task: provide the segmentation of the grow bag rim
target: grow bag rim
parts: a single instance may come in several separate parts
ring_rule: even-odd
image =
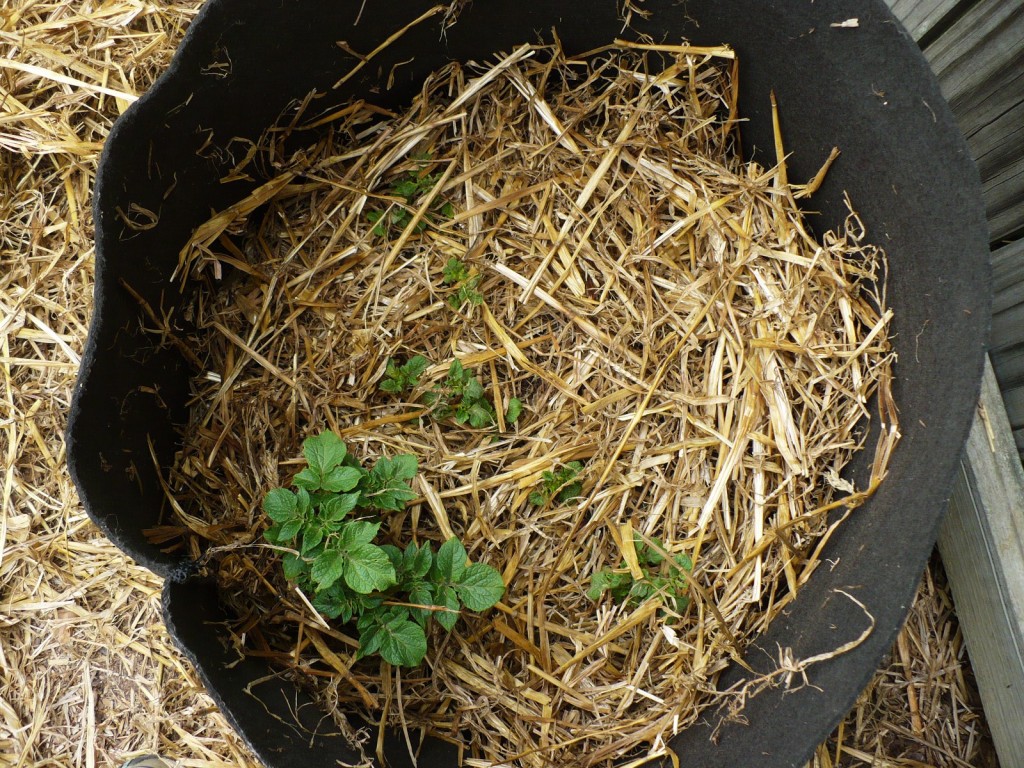
[[[86,439],[79,436],[82,402],[85,388],[95,374],[93,368],[98,352],[98,341],[104,321],[103,312],[106,300],[105,292],[112,279],[108,274],[107,251],[115,237],[112,224],[103,216],[102,201],[109,181],[111,160],[136,124],[137,117],[145,113],[151,104],[158,105],[164,98],[164,86],[177,79],[187,60],[187,53],[205,33],[204,26],[208,17],[215,13],[220,0],[206,0],[192,19],[166,69],[157,76],[149,87],[116,118],[107,135],[97,165],[91,204],[95,236],[93,306],[78,373],[72,395],[65,432],[67,466],[75,489],[82,489],[86,484],[80,473],[77,459],[81,445]],[[78,493],[80,500],[89,518],[120,550],[131,557],[136,563],[164,579],[184,580],[197,571],[197,564],[185,555],[176,562],[139,550],[126,541],[121,529],[96,512],[87,493]]]

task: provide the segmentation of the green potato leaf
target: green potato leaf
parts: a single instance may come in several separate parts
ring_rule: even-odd
[[[278,542],[287,542],[293,540],[303,528],[304,521],[298,517],[281,524],[278,533]]]
[[[262,509],[274,522],[283,523],[297,516],[298,512],[298,499],[294,493],[284,488],[277,488],[269,492],[264,498],[262,504]]]
[[[469,277],[469,271],[465,264],[458,258],[452,256],[443,269],[443,282],[450,285],[455,285],[463,281]]]
[[[327,618],[332,619],[342,617],[342,620],[348,622],[351,618],[351,609],[346,617],[346,609],[350,609],[349,605],[343,594],[335,588],[338,585],[334,585],[331,589],[323,590],[316,593],[311,599],[311,603],[316,610]]]
[[[400,454],[391,459],[391,465],[392,477],[397,480],[410,480],[414,478],[418,471],[418,462],[415,456],[408,454]]]
[[[468,412],[468,419],[471,426],[477,429],[482,429],[490,426],[494,424],[496,420],[492,406],[485,400],[480,400],[471,405]]]
[[[397,583],[395,570],[388,556],[380,547],[370,544],[359,544],[347,550],[347,556],[344,561],[343,574],[346,585],[354,591],[361,594],[385,590]]]
[[[414,667],[421,663],[427,651],[427,642],[424,630],[421,626],[407,617],[397,616],[381,626],[379,633],[380,639],[378,651],[382,659],[395,666]]]
[[[451,537],[440,547],[435,557],[431,572],[432,581],[441,583],[450,584],[459,582],[466,571],[466,563],[468,556],[464,546],[457,537]]]
[[[365,628],[360,627],[359,646],[356,656],[357,660],[379,652],[383,638],[383,625],[375,622]]]
[[[297,581],[304,576],[308,574],[309,566],[306,560],[302,557],[293,553],[286,553],[282,559],[282,567],[285,578],[291,581]]]
[[[458,620],[460,613],[460,604],[454,587],[446,585],[438,585],[435,590],[434,605],[447,609],[433,612],[438,623],[447,631],[451,631]]]
[[[403,454],[390,459],[386,457],[380,458],[366,476],[361,486],[361,492],[364,505],[386,510],[398,511],[404,508],[405,504],[418,496],[410,487],[408,481],[415,477],[417,470],[417,461],[414,456]]]
[[[317,526],[308,526],[304,529],[302,545],[300,551],[303,556],[307,555],[323,542],[325,533],[322,527]]]
[[[354,548],[371,542],[376,535],[380,527],[380,522],[373,523],[364,521],[351,521],[345,525],[341,532],[341,537],[338,545],[343,549],[350,550]]]
[[[359,499],[359,493],[350,493],[346,494],[339,494],[333,495],[324,501],[320,507],[322,516],[325,521],[332,522],[340,522],[355,509]]]
[[[482,384],[477,378],[473,377],[466,382],[463,392],[463,400],[477,401],[484,397],[484,389]]]
[[[428,582],[418,581],[414,581],[409,589],[408,596],[408,601],[417,605],[425,606],[422,608],[410,608],[410,614],[419,624],[425,628],[429,622],[431,617],[434,612],[429,607],[434,604],[434,594],[432,586]]]
[[[363,474],[361,470],[352,467],[342,466],[336,466],[327,472],[322,481],[321,486],[324,490],[336,493],[349,491],[355,488],[361,480]]]
[[[272,544],[278,544],[287,543],[282,541],[280,536],[281,532],[281,524],[275,524],[270,525],[264,532],[263,535],[266,540]]]
[[[308,438],[303,442],[303,452],[311,469],[318,477],[323,478],[334,468],[343,462],[347,453],[347,449],[344,443],[338,435],[329,431],[325,431],[316,436]]]
[[[512,424],[516,422],[521,414],[523,408],[521,400],[518,398],[513,397],[508,400],[506,404],[506,410],[504,416],[506,424]]]
[[[467,566],[461,577],[455,585],[455,589],[458,597],[466,608],[473,611],[482,611],[492,607],[504,596],[505,586],[500,573],[493,567],[484,563],[476,562]]]
[[[396,546],[386,544],[378,546],[388,558],[396,574],[396,579],[402,584],[402,577],[405,576],[403,554]]]
[[[418,579],[424,577],[428,573],[433,562],[433,554],[429,544],[425,543],[419,547],[414,543],[410,543],[405,550],[403,557],[403,564],[404,570],[410,577]]]
[[[308,467],[301,470],[293,479],[293,484],[302,489],[311,492],[320,491],[322,479],[320,475],[311,468]]]
[[[320,553],[313,561],[311,568],[311,578],[316,582],[318,591],[329,588],[340,579],[344,571],[346,559],[344,552],[334,549],[327,549]]]

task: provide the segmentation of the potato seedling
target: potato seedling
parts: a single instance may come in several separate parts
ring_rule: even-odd
[[[374,224],[373,233],[381,238],[392,231],[403,231],[413,219],[414,212],[411,208],[422,196],[430,192],[437,183],[440,177],[436,174],[425,174],[409,171],[390,186],[389,196],[401,198],[405,202],[394,204],[386,211],[376,210],[367,213],[367,220]],[[436,201],[431,213],[449,220],[455,212],[451,203],[441,201],[439,205]],[[418,234],[424,232],[432,217],[428,214],[419,220],[414,227],[414,232]]]
[[[392,359],[387,364],[384,377],[379,386],[380,390],[394,394],[401,394],[413,390],[419,383],[419,379],[429,364],[429,360],[421,355],[416,355],[400,366]]]
[[[310,595],[313,607],[327,618],[355,621],[359,636],[358,658],[376,654],[392,665],[417,666],[427,652],[427,630],[433,617],[447,632],[453,628],[463,608],[482,612],[497,603],[505,589],[500,573],[485,563],[470,563],[462,541],[452,536],[434,552],[429,542],[407,544],[404,551],[392,545],[376,543],[381,526],[380,513],[400,510],[417,495],[408,485],[418,472],[417,460],[412,454],[379,459],[370,470],[361,466],[335,433],[324,432],[303,442],[303,451],[308,465],[293,478],[294,491],[280,487],[268,492],[261,506],[273,523],[263,534],[269,543],[291,549],[283,558],[284,576]]]
[[[634,545],[643,578],[635,580],[624,560],[617,569],[605,568],[594,573],[587,594],[592,600],[598,600],[607,591],[616,603],[637,606],[652,598],[659,597],[663,600],[663,605],[676,613],[681,613],[688,604],[686,575],[692,571],[692,562],[689,556],[681,553],[669,558],[663,557],[664,546],[658,538],[651,539],[654,546],[650,546],[634,533]]]
[[[529,497],[530,503],[540,507],[553,501],[555,506],[564,504],[573,499],[578,498],[582,490],[582,482],[576,479],[584,468],[582,462],[572,461],[555,471],[543,471],[542,476],[542,483],[540,489],[531,493]]]
[[[460,259],[452,257],[443,268],[443,280],[444,284],[454,287],[456,291],[446,299],[450,307],[454,310],[460,309],[464,304],[479,305],[483,303],[483,295],[476,290],[482,277],[478,274],[471,274],[467,266]]]
[[[484,429],[497,423],[495,405],[487,398],[482,384],[474,375],[472,369],[466,369],[457,358],[451,364],[445,380],[423,395],[423,402],[431,408],[434,416],[440,420],[451,418],[459,425],[469,424],[474,429]],[[522,402],[517,398],[510,398],[507,403],[504,418],[506,424],[514,423],[519,417],[522,411]]]

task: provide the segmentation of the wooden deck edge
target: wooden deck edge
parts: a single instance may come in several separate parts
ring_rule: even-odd
[[[939,535],[939,547],[986,714],[1001,766],[1024,766],[1024,671],[1024,473],[991,364],[986,360],[978,412],[972,425],[946,519]]]

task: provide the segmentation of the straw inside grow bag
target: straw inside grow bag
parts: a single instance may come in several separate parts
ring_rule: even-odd
[[[817,565],[816,551],[836,523],[827,512],[856,505],[874,490],[898,436],[888,391],[892,358],[887,337],[883,253],[862,244],[858,220],[816,242],[795,202],[817,186],[790,184],[783,161],[772,170],[741,162],[737,146],[733,53],[727,48],[629,46],[566,61],[558,49],[523,46],[489,66],[449,66],[430,77],[406,113],[394,115],[361,103],[317,117],[312,98],[250,151],[233,175],[255,162],[273,170],[272,179],[247,200],[211,220],[183,251],[179,278],[225,283],[194,306],[194,349],[206,373],[194,380],[193,418],[168,489],[178,518],[150,535],[204,557],[239,616],[238,647],[271,659],[313,685],[338,710],[448,738],[470,735],[466,764],[597,764],[633,753],[656,754],[715,700],[714,678],[791,599]],[[333,624],[280,573],[279,552],[263,543],[263,496],[298,472],[301,440],[323,429],[334,430],[363,462],[407,453],[419,461],[415,501],[382,520],[382,541],[398,545],[461,538],[471,557],[501,571],[507,592],[495,611],[464,615],[450,634],[434,626],[425,665],[409,671],[353,658],[359,639],[353,627]],[[862,440],[868,400],[877,392],[885,423],[869,488],[854,489],[839,474]],[[296,154],[286,149],[305,131],[316,141]]]

